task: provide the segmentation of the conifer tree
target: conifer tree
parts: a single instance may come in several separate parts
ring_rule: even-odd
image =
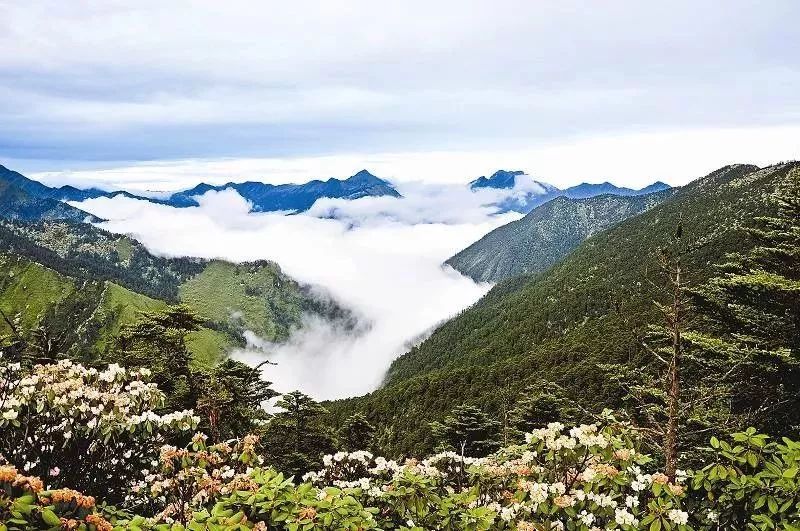
[[[375,427],[369,423],[366,417],[360,413],[355,413],[346,419],[339,431],[339,438],[343,448],[349,451],[364,450],[371,450],[373,446],[375,434]]]
[[[544,382],[540,384],[530,386],[520,393],[518,401],[509,412],[509,426],[511,430],[511,437],[520,442],[524,434],[534,429],[544,427],[549,423],[558,421],[567,424],[573,423],[579,415],[570,399],[565,396],[561,388],[553,382]]]
[[[114,350],[111,354],[111,359],[127,367],[145,367],[153,372],[153,381],[167,394],[167,407],[171,409],[186,409],[194,407],[197,396],[197,391],[194,386],[190,364],[192,356],[186,344],[186,338],[189,333],[198,330],[203,321],[190,309],[183,305],[175,305],[161,311],[142,314],[138,322],[123,328],[118,336]]]
[[[769,199],[775,207],[774,216],[757,218],[745,231],[755,245],[749,253],[730,256],[728,261],[719,268],[721,273],[693,293],[693,303],[702,320],[704,333],[689,337],[711,357],[723,359],[724,371],[720,371],[720,380],[729,383],[732,411],[746,424],[777,435],[789,434],[800,426],[800,170],[794,168],[778,186],[775,193]]]
[[[299,391],[294,391],[283,395],[276,405],[281,411],[275,414],[269,424],[262,440],[265,452],[275,466],[280,470],[299,476],[321,465],[322,455],[334,451],[334,438],[327,428],[321,422],[323,415],[327,414],[327,410],[313,399]]]
[[[481,457],[489,454],[500,446],[499,437],[500,422],[490,418],[478,407],[463,405],[455,408],[449,416],[445,418],[443,422],[434,422],[430,424],[433,437],[440,448],[455,451],[469,457]]]
[[[228,359],[207,370],[193,371],[193,380],[198,389],[198,397],[195,409],[203,418],[201,429],[208,434],[213,442],[217,442],[238,437],[244,434],[258,431],[258,423],[268,420],[269,416],[262,404],[279,394],[270,387],[271,383],[261,379],[261,369],[265,362],[255,367],[251,367],[235,360]]]

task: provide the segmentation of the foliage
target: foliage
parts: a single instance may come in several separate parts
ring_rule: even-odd
[[[334,435],[322,422],[322,416],[328,411],[310,397],[298,391],[293,391],[282,396],[275,406],[281,410],[270,420],[263,437],[263,446],[267,460],[279,470],[292,475],[299,476],[320,465],[322,455],[333,450],[335,439]]]
[[[146,369],[128,370],[112,364],[103,370],[84,367],[64,359],[55,364],[27,366],[0,357],[0,454],[21,470],[40,477],[46,477],[49,485],[66,486],[88,492],[101,493],[111,502],[121,499],[128,487],[126,479],[129,470],[143,468],[156,456],[159,447],[171,438],[196,428],[199,420],[191,411],[180,411],[159,415],[155,411],[163,406],[165,397],[156,385],[147,381],[150,371]]]
[[[500,423],[489,417],[480,409],[472,406],[461,405],[455,408],[450,415],[441,422],[430,423],[433,436],[438,442],[438,446],[444,449],[453,450],[465,456],[474,457],[481,457],[487,455],[499,447],[499,433]]]

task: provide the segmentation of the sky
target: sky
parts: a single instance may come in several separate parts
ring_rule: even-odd
[[[500,169],[522,169],[557,186],[609,180],[621,185],[638,186],[659,179],[678,185],[730,162],[771,163],[800,156],[800,44],[793,21],[800,19],[800,4],[794,1],[669,2],[611,1],[603,3],[448,0],[391,3],[360,0],[275,2],[212,1],[66,2],[0,0],[0,163],[53,183],[70,182],[136,189],[166,190],[187,187],[203,179],[219,182],[257,178],[268,182],[305,181],[313,178],[346,177],[364,167],[393,181],[464,182]]]

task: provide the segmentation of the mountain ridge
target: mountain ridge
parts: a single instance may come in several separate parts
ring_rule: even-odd
[[[521,170],[498,170],[489,177],[483,176],[469,182],[470,190],[490,189],[516,191],[514,195],[503,199],[495,204],[500,213],[513,211],[525,214],[537,207],[557,197],[562,196],[574,199],[582,199],[607,194],[626,196],[643,195],[672,188],[664,182],[658,181],[640,189],[635,189],[617,186],[607,181],[602,183],[583,183],[563,189],[548,183],[534,179]],[[530,181],[522,184],[518,181],[518,177],[530,177]]]
[[[522,218],[494,230],[448,259],[445,263],[477,282],[495,282],[521,274],[535,274],[547,269],[566,256],[585,239],[627,218],[638,214],[656,205],[671,195],[676,190],[671,188],[642,195],[629,196],[606,194],[577,199],[559,196],[535,208]]]

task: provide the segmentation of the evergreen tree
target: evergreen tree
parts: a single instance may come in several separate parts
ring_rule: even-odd
[[[192,355],[186,345],[186,336],[191,332],[198,330],[203,321],[186,306],[178,305],[169,307],[162,311],[142,314],[142,318],[137,323],[124,327],[118,336],[114,351],[111,355],[113,360],[127,367],[146,367],[153,372],[153,380],[167,395],[167,407],[171,409],[185,409],[194,407],[198,393],[194,386],[190,365]]]
[[[478,407],[463,405],[454,408],[450,416],[445,418],[443,422],[434,422],[430,424],[432,434],[440,448],[455,451],[469,457],[482,457],[488,455],[500,446],[500,423],[490,418]]]
[[[743,423],[777,435],[786,435],[796,430],[800,424],[800,170],[795,169],[786,176],[770,199],[776,208],[774,216],[755,218],[755,225],[745,230],[755,245],[747,255],[731,255],[729,262],[720,266],[720,275],[705,284],[693,293],[693,303],[702,317],[705,333],[689,336],[708,356],[722,359],[720,376],[721,381],[729,382],[731,408]]]
[[[195,409],[204,419],[200,429],[207,432],[213,441],[217,442],[257,431],[259,422],[266,421],[269,417],[263,406],[264,402],[279,394],[270,387],[271,383],[261,379],[261,369],[265,362],[255,367],[251,367],[235,360],[228,359],[209,370],[193,372],[193,380],[198,389],[198,397]]]
[[[339,431],[339,439],[344,448],[349,451],[362,450],[372,450],[375,434],[375,427],[369,423],[366,417],[360,413],[355,413],[347,418]]]
[[[299,391],[294,391],[283,395],[275,405],[282,410],[275,414],[269,424],[262,440],[265,452],[274,466],[279,470],[299,476],[312,469],[320,467],[322,454],[333,452],[335,440],[329,430],[321,421],[327,410],[313,399]]]
[[[574,406],[574,402],[564,395],[562,388],[553,382],[545,382],[541,384],[529,386],[521,393],[515,405],[509,412],[508,422],[511,436],[514,440],[521,441],[524,434],[534,429],[543,427],[549,423],[558,421],[567,424],[573,423],[580,415]]]

